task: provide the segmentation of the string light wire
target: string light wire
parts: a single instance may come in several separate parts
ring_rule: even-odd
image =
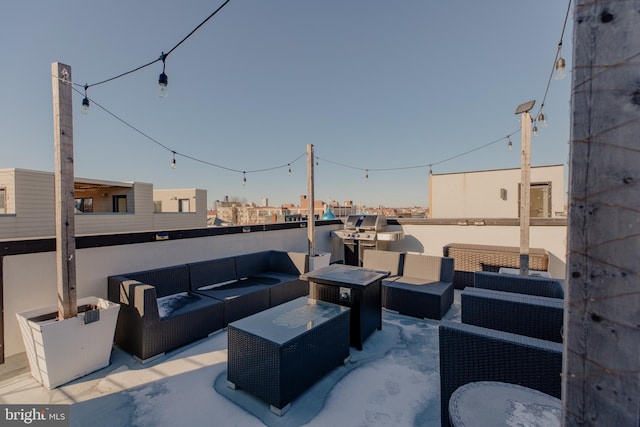
[[[287,168],[298,161],[307,154],[303,153],[297,157],[292,161],[280,165],[258,169],[248,170],[244,170],[232,168],[204,160],[192,156],[187,154],[181,153],[173,149],[157,140],[119,116],[109,110],[102,105],[91,98],[89,98],[90,102],[115,119],[150,141],[171,153],[174,157],[177,156],[214,167],[232,172],[247,174],[265,172],[283,168]],[[77,93],[84,96],[84,93],[75,88],[71,88]]]
[[[166,53],[163,52],[160,57],[147,63],[125,72],[104,80],[91,84],[81,85],[77,83],[73,84],[77,86],[83,86],[87,88],[104,84],[136,72],[154,64],[160,61],[164,61],[170,53],[171,53],[176,49],[195,33],[199,29],[214,16],[225,6],[231,1],[227,0],[221,5],[189,33]]]

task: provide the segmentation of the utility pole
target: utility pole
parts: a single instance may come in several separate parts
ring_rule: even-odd
[[[314,159],[313,144],[307,144],[307,170],[308,180],[307,185],[308,219],[307,223],[308,231],[308,246],[309,256],[313,258],[316,254],[315,247],[315,213],[314,207],[315,203],[314,196]]]
[[[564,426],[638,426],[640,417],[640,176],[640,98],[638,90],[638,53],[640,49],[640,3],[636,0],[596,1],[579,0],[574,6],[573,63],[572,80],[568,231],[567,240],[566,287],[564,302],[564,341],[562,387]]]
[[[55,163],[54,183],[55,191],[56,251],[57,268],[58,312],[59,320],[77,316],[76,272],[75,253],[75,218],[73,138],[72,89],[71,67],[55,61],[52,65],[53,114]]]
[[[528,276],[529,272],[529,250],[530,206],[530,179],[531,151],[530,147],[531,141],[531,128],[532,120],[529,112],[535,104],[535,99],[518,106],[514,114],[521,114],[521,162],[520,207],[520,258],[519,262],[520,266],[520,275],[524,276]]]

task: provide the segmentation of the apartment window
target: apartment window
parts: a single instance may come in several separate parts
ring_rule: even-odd
[[[179,201],[178,208],[179,212],[190,212],[190,200],[188,199],[179,199]]]
[[[0,188],[0,214],[6,214],[6,189],[4,188]]]
[[[550,218],[551,216],[552,203],[551,182],[545,182],[541,183],[532,183],[530,187],[530,218]],[[520,206],[520,188],[518,188],[518,206]],[[517,215],[520,216],[519,210]]]
[[[93,212],[93,198],[76,198],[75,201],[75,212],[89,213]]]
[[[158,213],[162,212],[162,201],[153,201],[154,211],[154,213]]]
[[[127,212],[127,196],[125,195],[114,195],[113,198],[113,212]]]

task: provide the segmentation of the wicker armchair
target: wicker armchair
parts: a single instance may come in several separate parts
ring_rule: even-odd
[[[441,423],[443,427],[448,427],[450,423],[448,409],[450,397],[457,388],[468,383],[478,381],[497,381],[516,384],[537,390],[560,399],[561,394],[562,344],[530,337],[462,323],[444,321],[439,327],[440,380],[441,394]]]
[[[512,292],[554,298],[558,298],[562,299],[564,295],[562,284],[563,280],[537,277],[525,277],[516,275],[487,272],[474,272],[474,287],[479,288],[490,289],[500,291]]]
[[[468,324],[499,330],[560,343],[562,342],[563,310],[563,301],[559,299],[485,289],[468,287],[461,292],[461,300],[462,322]]]

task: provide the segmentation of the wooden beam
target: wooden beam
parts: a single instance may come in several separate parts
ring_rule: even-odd
[[[76,272],[75,255],[75,220],[73,138],[72,92],[71,67],[57,62],[52,64],[53,114],[55,157],[55,170],[54,175],[55,199],[56,248],[59,320],[77,316]]]
[[[520,265],[520,275],[528,276],[529,272],[530,218],[530,179],[531,157],[531,128],[532,120],[529,112],[526,111],[521,114],[521,181],[520,204],[520,257],[519,261]]]
[[[312,257],[316,255],[315,244],[315,208],[314,185],[314,153],[312,144],[307,144],[307,156],[308,190],[307,194],[308,210],[308,246],[309,256]]]
[[[565,425],[638,426],[640,412],[640,137],[640,93],[638,75],[640,64],[640,0],[607,0],[594,2],[582,0],[575,3],[574,16],[572,91],[568,234],[564,330],[565,334],[562,388]]]

